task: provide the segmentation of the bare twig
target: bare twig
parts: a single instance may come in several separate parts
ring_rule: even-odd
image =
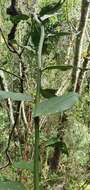
[[[5,152],[6,156],[8,160],[8,163],[9,165],[12,164],[12,160],[11,160],[8,150],[9,152],[9,149],[12,137],[13,134],[16,126],[18,122],[19,118],[19,115],[21,103],[20,101],[17,108],[17,115],[15,121],[15,122],[9,135],[8,142]]]
[[[9,50],[9,51],[18,55],[18,57],[22,57],[21,56],[23,52],[22,51],[19,53],[12,44],[11,47],[12,47],[11,49],[6,39],[5,38],[5,37],[1,28],[0,27],[0,31],[3,39],[6,45],[6,46]]]
[[[20,77],[13,73],[6,70],[2,68],[0,68],[1,71],[2,69],[2,71],[7,73],[11,75],[16,77],[17,78],[21,80],[21,77]]]
[[[10,121],[12,127],[14,123],[14,118],[12,104],[12,102],[9,97],[7,100],[7,106],[9,110],[8,114],[10,118]],[[0,81],[1,89],[7,91],[8,91],[8,88],[7,83],[5,79],[5,77],[3,71],[0,70]]]
[[[7,162],[9,163],[7,163],[4,165],[0,167],[0,170],[7,168],[11,163]]]
[[[0,31],[3,39],[7,47],[12,53],[17,53],[15,51],[10,48],[7,42],[3,33],[2,29],[0,27]]]
[[[17,115],[13,126],[11,131],[9,135],[8,142],[5,152],[8,162],[8,163],[3,166],[0,167],[0,169],[3,169],[7,167],[12,164],[12,160],[11,159],[8,151],[9,151],[10,144],[11,142],[12,136],[14,132],[14,130],[18,122],[19,117],[19,113],[21,104],[21,102],[19,102],[17,110]]]

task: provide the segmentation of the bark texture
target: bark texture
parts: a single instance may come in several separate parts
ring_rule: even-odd
[[[81,67],[81,58],[82,48],[85,32],[86,26],[88,18],[89,12],[89,8],[90,2],[89,2],[86,0],[82,0],[81,10],[81,14],[78,30],[78,34],[76,39],[75,48],[74,59],[73,64],[73,68],[71,78],[71,85],[70,90],[72,90],[76,91],[77,83],[79,75],[79,71],[81,71],[77,68]]]

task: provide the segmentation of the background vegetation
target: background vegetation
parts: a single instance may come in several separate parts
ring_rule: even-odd
[[[86,0],[65,0],[67,1],[43,0],[34,1],[26,0],[19,0],[15,1],[15,5],[12,5],[10,0],[0,0],[0,189],[3,190],[7,189],[7,187],[11,190],[20,190],[25,188],[28,190],[45,190],[90,190],[90,35],[90,3]],[[41,105],[40,102],[45,102],[42,106],[37,109],[38,105]],[[30,96],[23,96],[19,93],[28,94]],[[20,94],[10,94],[9,91],[18,93]],[[57,101],[56,97],[64,98]],[[2,94],[3,90],[7,92],[6,94]],[[80,100],[76,101],[78,95]],[[34,176],[34,183],[33,180],[33,174]]]

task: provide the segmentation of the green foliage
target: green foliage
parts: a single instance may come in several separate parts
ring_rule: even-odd
[[[54,13],[61,8],[61,7],[64,2],[63,0],[63,2],[60,0],[56,3],[54,3],[46,6],[42,8],[39,14],[41,15],[39,16],[42,16],[46,14],[53,14]]]
[[[8,92],[10,91],[6,92],[8,91],[4,91],[0,90],[0,100],[2,100],[10,98],[13,100],[18,101],[32,101],[32,98],[29,96],[25,95],[22,93]]]
[[[34,163],[32,162],[27,162],[23,160],[18,161],[20,162],[15,162],[13,165],[14,168],[25,170],[31,170],[29,171],[33,172]]]
[[[56,137],[53,137],[51,138],[47,141],[46,146],[52,146],[61,141],[60,140],[60,139]]]
[[[11,22],[15,24],[18,24],[20,21],[29,19],[30,18],[26,15],[24,14],[20,14],[22,15],[10,16],[10,18]]]
[[[55,89],[42,89],[41,87],[40,91],[41,95],[45,98],[50,98],[56,96],[55,93],[58,91]]]
[[[63,112],[71,108],[73,105],[74,104],[76,103],[78,99],[78,95],[75,93],[72,92],[67,95],[65,95],[58,97],[60,96],[51,98],[50,99],[40,103],[41,104],[38,104],[36,108],[35,108],[33,112],[33,116],[35,117],[43,115],[55,114],[56,113]]]
[[[56,145],[60,148],[60,152],[61,152],[68,155],[68,149],[65,143],[61,141],[60,140],[60,139],[56,137],[53,137],[49,139],[46,144],[46,147],[54,147]]]
[[[0,182],[0,189],[3,190],[25,190],[25,187],[19,183],[18,182],[14,182],[8,181],[6,182]]]
[[[79,10],[77,11],[76,3],[80,3],[80,1],[68,0],[63,3],[61,7],[60,3],[64,1],[46,0],[41,0],[39,6],[35,3],[35,8],[38,18],[41,16],[42,23],[45,27],[45,38],[42,53],[42,66],[40,72],[42,76],[40,95],[42,102],[33,109],[33,116],[36,117],[40,116],[40,148],[40,161],[42,169],[41,179],[42,189],[52,190],[53,189],[61,188],[58,184],[61,185],[65,179],[65,185],[64,189],[71,190],[79,189],[79,185],[83,184],[89,174],[85,175],[87,163],[89,157],[90,135],[88,131],[90,120],[90,98],[88,94],[85,97],[85,90],[81,96],[80,102],[78,96],[76,93],[71,93],[61,96],[56,96],[57,89],[65,85],[64,79],[67,81],[68,75],[73,67],[72,62],[74,54],[72,49],[70,54],[68,64],[64,64],[68,59],[68,55],[69,44],[74,35],[73,34],[77,23]],[[31,125],[32,121],[31,117],[31,108],[35,106],[30,104],[36,94],[36,77],[38,76],[37,69],[37,53],[39,46],[41,28],[29,11],[32,11],[31,5],[31,1],[28,1],[28,8],[24,9],[23,1],[17,1],[23,5],[20,9],[25,10],[25,14],[7,18],[6,11],[7,6],[10,1],[1,0],[0,2],[2,15],[0,19],[1,26],[3,30],[6,41],[7,43],[7,37],[10,31],[11,26],[11,22],[17,25],[18,24],[17,30],[15,33],[15,39],[17,42],[17,46],[16,50],[20,53],[22,51],[23,68],[22,68],[25,75],[23,79],[23,90],[27,93],[13,93],[13,91],[19,91],[21,87],[21,82],[14,75],[9,77],[7,73],[5,73],[6,83],[11,91],[9,92],[0,91],[1,108],[0,113],[0,161],[2,166],[5,161],[6,155],[4,157],[4,151],[8,142],[8,138],[10,129],[10,121],[7,113],[9,108],[3,100],[9,98],[14,99],[12,106],[15,119],[16,117],[18,102],[14,102],[15,101],[31,101],[26,103],[25,104],[25,115],[28,122],[28,128],[25,122],[26,121],[21,110],[19,122],[15,129],[16,133],[12,136],[9,149],[10,156],[14,164],[11,166],[2,170],[0,178],[1,178],[0,189],[4,190],[8,189],[13,190],[23,190],[25,189],[20,183],[8,181],[14,178],[24,183],[27,188],[31,190],[33,185],[32,174],[34,171],[34,163],[29,161],[32,160],[34,151],[35,139],[34,129]],[[11,54],[2,37],[0,46],[1,52],[0,56],[1,60],[1,66],[19,76],[20,72],[20,60],[17,54]],[[48,164],[49,154],[50,153],[52,159],[54,155],[54,162],[58,156],[58,170],[52,173]],[[60,147],[60,155],[54,154],[56,146]],[[61,115],[66,110],[67,117],[64,122]],[[26,157],[28,153],[28,161],[23,160],[24,154]],[[56,13],[60,13],[49,18],[50,14]],[[21,139],[26,142],[24,144],[20,141]],[[32,94],[32,97],[24,94]],[[76,106],[72,107],[76,102],[78,102]],[[49,99],[44,101],[43,97]],[[28,143],[30,147],[26,150]],[[2,107],[5,107],[5,113],[2,108]],[[74,30],[70,28],[74,26]],[[62,88],[60,93],[63,93]],[[67,110],[71,108],[73,110]],[[53,114],[53,117],[50,115]]]
[[[54,66],[49,66],[43,69],[42,71],[49,70],[54,70],[55,69],[56,70],[57,69],[62,71],[66,71],[72,69],[72,66],[70,65],[58,65]]]

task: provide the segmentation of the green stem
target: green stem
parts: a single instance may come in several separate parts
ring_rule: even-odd
[[[45,34],[44,30],[44,26],[42,24],[41,26],[41,36],[38,50],[38,68],[41,69],[42,63],[42,52],[44,40]]]
[[[37,117],[34,119],[35,125],[35,146],[34,161],[34,190],[39,190],[39,117]]]
[[[35,146],[34,161],[34,190],[39,190],[39,184],[40,172],[39,161],[40,163],[39,157],[40,159],[39,152],[39,119],[40,121],[39,117],[35,117],[34,119],[35,125]],[[37,76],[37,85],[36,100],[36,104],[35,106],[37,107],[40,101],[40,96],[41,80],[41,74],[42,58],[42,51],[44,40],[44,26],[39,23],[41,27],[41,33],[39,45],[38,49],[38,53],[37,58],[38,62],[37,65],[38,63]]]

